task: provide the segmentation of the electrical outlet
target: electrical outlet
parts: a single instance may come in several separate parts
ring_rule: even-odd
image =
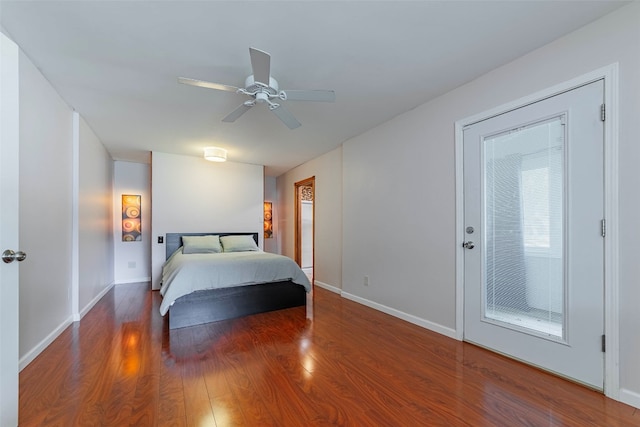
[[[364,276],[364,286],[369,286],[369,276]]]
[[[158,236],[157,242],[159,243],[157,244],[163,244],[164,242],[164,237],[162,236]]]

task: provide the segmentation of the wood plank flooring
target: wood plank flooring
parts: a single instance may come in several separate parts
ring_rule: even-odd
[[[160,296],[142,284],[116,286],[79,322],[71,326],[20,374],[20,426],[415,426],[640,426],[640,410],[611,400],[601,394],[469,344],[458,342],[339,297],[318,287],[313,298],[313,320],[307,319],[302,307],[170,331],[158,311]]]

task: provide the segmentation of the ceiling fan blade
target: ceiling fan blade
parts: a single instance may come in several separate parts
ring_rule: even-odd
[[[254,48],[250,48],[250,54],[254,80],[255,81],[269,86],[270,80],[270,55],[263,51]]]
[[[332,90],[283,90],[286,96],[286,100],[299,101],[335,102],[335,92]]]
[[[209,82],[188,78],[178,77],[178,82],[184,84],[200,87],[219,90],[223,91],[234,92],[238,92],[239,88],[231,86]]]
[[[291,129],[299,128],[301,125],[293,115],[280,104],[278,107],[271,109],[285,125]]]
[[[254,104],[250,104],[244,103],[237,108],[225,117],[222,121],[225,122],[234,122],[241,116],[249,110],[253,105]]]

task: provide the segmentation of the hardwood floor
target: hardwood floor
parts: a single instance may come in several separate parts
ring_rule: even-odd
[[[302,307],[170,331],[158,311],[160,296],[141,285],[120,285],[106,295],[80,322],[71,326],[20,374],[20,426],[476,426],[640,426],[640,410],[611,400],[598,393],[466,343],[458,342],[339,297],[316,287],[313,305],[313,320],[308,320]]]

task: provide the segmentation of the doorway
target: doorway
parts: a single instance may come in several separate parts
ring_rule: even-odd
[[[569,378],[599,390],[604,387],[604,233],[601,224],[604,220],[604,124],[600,116],[604,98],[604,80],[599,80],[494,116],[463,128],[464,244],[464,339]]]
[[[311,177],[295,183],[295,261],[307,276],[312,284],[314,276],[314,246],[315,236],[314,232],[315,208],[315,177]]]

